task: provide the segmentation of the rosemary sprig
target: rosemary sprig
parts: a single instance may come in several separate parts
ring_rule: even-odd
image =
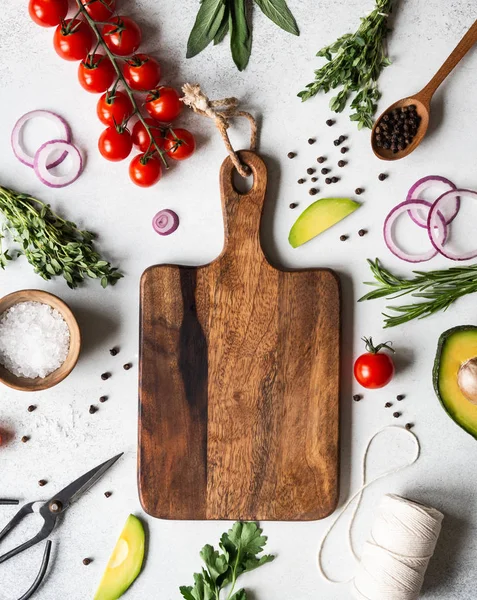
[[[358,30],[352,34],[345,34],[332,44],[321,49],[316,56],[326,58],[326,64],[315,71],[315,79],[298,95],[304,102],[320,92],[326,93],[335,88],[343,88],[330,101],[330,109],[338,113],[343,111],[351,95],[355,94],[351,104],[352,112],[350,119],[358,123],[358,129],[373,127],[373,120],[380,94],[377,82],[381,71],[391,63],[387,55],[385,42],[388,32],[387,21],[393,0],[376,0],[376,6],[370,14],[362,18]]]
[[[100,279],[102,286],[114,285],[123,275],[106,261],[95,251],[93,243],[94,234],[85,230],[80,230],[76,224],[62,218],[51,210],[50,206],[30,196],[0,186],[0,210],[5,220],[0,236],[0,268],[4,269],[8,262],[14,259],[12,254],[2,246],[3,232],[7,231],[14,242],[20,245],[16,255],[23,254],[34,269],[43,279],[48,280],[57,275],[62,275],[69,287],[74,289],[87,278]]]
[[[393,327],[415,319],[421,319],[440,311],[445,311],[457,300],[465,295],[477,292],[477,265],[472,265],[432,271],[413,271],[414,277],[410,279],[399,278],[382,266],[377,258],[375,261],[368,260],[375,282],[364,282],[376,288],[362,297],[359,301],[363,301],[381,298],[395,299],[408,294],[424,301],[398,306],[385,307],[397,313],[396,315],[389,315],[383,312],[385,328]]]

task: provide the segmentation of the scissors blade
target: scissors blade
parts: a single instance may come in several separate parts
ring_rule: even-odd
[[[120,453],[107,461],[94,468],[67,486],[46,503],[47,506],[51,501],[61,502],[63,509],[65,509],[93,486],[115,463],[124,453]]]

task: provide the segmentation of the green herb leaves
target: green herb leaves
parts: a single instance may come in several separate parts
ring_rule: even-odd
[[[338,113],[343,111],[351,95],[355,94],[351,103],[352,113],[349,119],[358,123],[358,129],[373,127],[373,120],[380,94],[377,83],[380,73],[390,62],[386,54],[385,42],[388,32],[387,19],[393,0],[376,0],[376,7],[370,14],[363,18],[357,31],[353,34],[345,34],[332,44],[320,50],[316,56],[326,59],[327,63],[315,72],[315,80],[307,85],[298,95],[304,101],[321,92],[327,93],[332,89],[343,87],[330,103],[330,109]]]
[[[237,578],[241,575],[274,560],[274,556],[270,555],[257,556],[262,552],[268,538],[262,535],[262,530],[254,522],[236,522],[230,530],[222,535],[219,545],[221,552],[216,550],[210,545],[205,546],[199,554],[206,565],[199,574],[194,574],[194,586],[181,586],[180,591],[185,600],[222,600],[221,591],[229,585],[228,593],[223,600],[247,600],[247,595],[244,588],[234,593]]]
[[[115,284],[123,275],[107,261],[101,259],[100,255],[95,251],[93,243],[94,236],[91,232],[78,229],[75,223],[63,219],[53,212],[50,206],[30,196],[18,193],[10,189],[0,187],[0,211],[6,219],[3,228],[15,243],[19,244],[18,255],[23,254],[34,269],[43,279],[48,280],[61,274],[70,288],[75,288],[87,278],[100,279],[102,287]],[[12,260],[12,256],[2,246],[2,240],[5,236],[0,233],[0,268],[5,268],[7,261]]]
[[[202,0],[193,28],[189,37],[187,48],[187,58],[192,58],[198,54],[213,41],[215,45],[220,43],[230,31],[231,36],[231,49],[233,60],[240,71],[244,70],[249,62],[252,45],[252,33],[248,8],[249,0]],[[286,0],[254,0],[264,14],[283,30],[299,36],[299,30],[295,20],[287,5]]]

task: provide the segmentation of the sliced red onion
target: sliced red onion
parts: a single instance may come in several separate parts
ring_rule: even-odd
[[[434,203],[429,211],[428,222],[428,232],[430,240],[436,250],[447,258],[456,261],[461,261],[473,259],[477,257],[477,249],[463,253],[454,253],[448,248],[444,248],[445,241],[442,237],[443,228],[439,222],[441,215],[445,209],[446,204],[454,205],[456,199],[465,196],[470,196],[477,200],[477,191],[462,189],[452,190],[440,196]]]
[[[83,169],[83,162],[82,157],[77,147],[70,143],[60,140],[52,140],[42,145],[35,155],[34,166],[35,173],[42,182],[46,185],[53,188],[60,188],[72,184],[79,176]],[[57,151],[64,152],[71,157],[72,163],[69,172],[66,174],[57,176],[50,172],[48,166],[48,160],[52,153]]]
[[[169,209],[164,209],[155,215],[152,222],[154,230],[160,235],[164,236],[172,234],[178,228],[179,224],[179,218],[177,214],[173,211]]]
[[[408,262],[415,263],[428,261],[438,254],[438,250],[433,247],[428,252],[417,254],[410,254],[399,247],[394,238],[393,229],[394,222],[402,214],[411,210],[416,210],[423,209],[430,212],[431,208],[431,204],[423,200],[414,199],[405,201],[393,208],[387,217],[384,224],[384,239],[388,248],[394,255],[403,260]],[[447,225],[441,213],[435,213],[439,224],[436,235],[442,242],[442,246],[447,238]]]
[[[457,189],[457,186],[447,178],[439,176],[427,176],[417,181],[409,190],[406,200],[422,199],[421,194],[426,190],[432,187],[444,188],[441,194],[447,191]],[[449,203],[446,207],[442,209],[446,224],[450,224],[457,215],[460,207],[460,199],[456,196],[454,203]],[[428,210],[420,209],[414,209],[409,211],[410,218],[419,226],[423,228],[427,228],[428,218]],[[440,196],[436,193],[435,200]]]
[[[30,167],[34,168],[34,158],[27,153],[22,144],[22,131],[25,124],[30,120],[38,117],[48,119],[56,124],[58,129],[58,134],[54,138],[67,142],[71,142],[71,130],[67,122],[61,117],[55,113],[45,110],[36,110],[27,113],[20,118],[16,123],[13,129],[11,137],[11,143],[14,154],[22,163]],[[68,154],[67,152],[63,152],[59,157],[47,164],[48,169],[55,167],[62,163]]]

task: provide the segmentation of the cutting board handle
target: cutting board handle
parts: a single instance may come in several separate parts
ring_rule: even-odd
[[[224,254],[240,245],[255,246],[260,250],[260,226],[268,179],[266,166],[262,159],[253,151],[243,150],[238,152],[241,161],[252,169],[253,185],[247,193],[241,193],[235,188],[233,180],[236,170],[231,160],[228,156],[222,164],[220,174],[220,185],[225,224],[225,243]]]

